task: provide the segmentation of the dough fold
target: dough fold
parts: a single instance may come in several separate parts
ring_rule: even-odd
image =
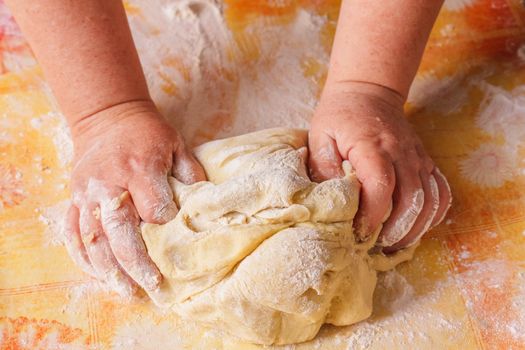
[[[415,246],[388,257],[373,252],[377,234],[365,242],[358,242],[352,231],[352,220],[357,210],[360,186],[348,163],[343,163],[345,177],[318,183],[311,182],[307,174],[307,131],[281,128],[265,130],[207,143],[196,148],[194,153],[205,169],[209,181],[186,185],[170,177],[175,200],[180,209],[175,219],[164,225],[145,224],[141,232],[149,253],[164,277],[161,289],[148,293],[157,305],[170,308],[179,315],[228,332],[244,340],[260,344],[285,344],[305,341],[314,338],[323,323],[349,325],[369,317],[372,311],[372,300],[378,270],[383,271],[411,258]]]

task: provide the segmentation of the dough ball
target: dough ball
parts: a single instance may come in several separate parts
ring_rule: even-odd
[[[372,298],[378,270],[388,269],[410,258],[414,247],[390,257],[369,253],[374,246],[377,235],[365,242],[358,242],[352,231],[352,221],[357,210],[360,186],[348,163],[344,163],[345,177],[318,183],[311,182],[307,172],[307,131],[292,129],[271,129],[207,143],[195,149],[194,153],[205,169],[209,181],[186,185],[171,177],[170,182],[180,210],[175,219],[164,225],[145,224],[142,233],[150,255],[164,276],[161,288],[149,295],[157,305],[170,308],[179,315],[225,331],[247,341],[260,344],[289,344],[313,339],[323,324],[348,325],[369,317],[372,311]]]

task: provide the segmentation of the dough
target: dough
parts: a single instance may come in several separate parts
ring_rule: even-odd
[[[357,242],[352,231],[352,221],[358,206],[359,184],[348,163],[344,163],[345,177],[318,183],[311,182],[307,174],[307,131],[292,129],[270,129],[227,139],[210,142],[195,149],[195,155],[204,167],[209,181],[186,185],[171,177],[170,182],[180,210],[175,219],[164,225],[145,224],[142,233],[149,253],[164,277],[161,289],[148,293],[157,305],[170,308],[179,315],[228,332],[244,340],[261,344],[285,344],[305,341],[314,337],[324,322],[336,325],[349,325],[369,317],[372,311],[372,297],[376,283],[377,270],[386,270],[411,257],[414,247],[388,257],[378,253],[372,253],[377,235],[363,243]]]

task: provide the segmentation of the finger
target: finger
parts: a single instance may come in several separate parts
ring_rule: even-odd
[[[142,239],[141,232],[139,225],[140,222],[138,214],[132,202],[128,191],[117,189],[111,193],[115,196],[110,200],[100,202],[101,208],[101,223],[115,257],[121,266],[131,278],[146,290],[151,291],[157,289],[162,278],[159,271],[147,253],[145,245]]]
[[[428,231],[439,208],[439,192],[437,183],[433,175],[429,175],[426,170],[421,173],[421,180],[423,187],[425,201],[422,209],[410,231],[398,242],[382,250],[386,253],[390,253],[409,246],[416,242],[418,240]]]
[[[129,298],[135,293],[136,287],[134,283],[121,269],[112,251],[98,218],[98,205],[94,203],[89,203],[82,206],[80,210],[80,231],[83,243],[98,279],[105,281],[108,286],[113,290],[119,293],[121,296]]]
[[[405,162],[394,164],[396,183],[393,195],[393,207],[390,216],[384,224],[378,239],[378,243],[383,246],[390,246],[401,240],[412,228],[424,205],[424,192],[418,171],[415,167],[415,161],[409,160]]]
[[[328,135],[322,132],[318,133],[312,131],[309,135],[309,151],[310,149],[309,163],[310,175],[313,181],[320,182],[330,179],[345,176],[341,166],[342,162],[342,159],[336,146],[335,140]]]
[[[357,234],[360,239],[365,239],[371,235],[383,222],[391,209],[393,193],[396,179],[392,163],[388,155],[379,153],[373,145],[365,145],[356,148],[351,151],[348,158],[352,165],[355,169],[357,178],[361,183],[361,187],[359,208],[354,220],[354,226]]]
[[[178,211],[177,207],[173,199],[173,194],[168,182],[167,175],[163,174],[149,176],[145,174],[142,176],[137,176],[130,182],[129,187],[133,202],[142,220],[149,223],[163,224],[169,221],[175,217]]]
[[[201,181],[205,181],[206,177],[205,172],[201,165],[193,155],[192,153],[188,151],[184,145],[177,147],[174,155],[173,174],[175,178],[182,182],[186,184],[190,184]]]
[[[79,213],[78,209],[75,205],[71,205],[68,211],[65,219],[63,232],[64,242],[69,255],[77,265],[85,272],[96,278],[96,274],[92,266],[83,243],[81,238],[79,226]]]
[[[432,173],[437,183],[439,191],[439,201],[440,205],[432,223],[431,228],[437,226],[445,217],[452,203],[452,199],[451,190],[447,180],[445,177],[437,167],[435,167]]]

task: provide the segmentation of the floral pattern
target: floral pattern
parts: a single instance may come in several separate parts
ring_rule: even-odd
[[[506,181],[510,181],[514,175],[516,165],[509,153],[510,153],[506,147],[489,144],[483,144],[481,147],[471,153],[466,160],[461,161],[461,174],[474,184],[484,187],[501,187]]]
[[[12,207],[21,203],[26,196],[22,186],[22,176],[21,172],[17,170],[14,166],[10,165],[10,166],[0,164],[0,212],[6,208]]]
[[[506,143],[510,146],[516,147],[525,142],[525,87],[520,86],[509,92],[497,87],[487,84],[484,88],[486,95],[482,105],[481,111],[476,119],[476,125],[492,136],[503,136]]]
[[[38,320],[25,317],[12,318],[4,317],[0,317],[0,350],[23,350],[52,349],[77,350],[86,349],[88,342],[87,338],[80,329],[73,329],[59,322],[42,319]]]
[[[36,63],[31,51],[20,30],[6,6],[3,2],[0,2],[0,73],[4,73],[23,70],[24,69],[35,65]]]

